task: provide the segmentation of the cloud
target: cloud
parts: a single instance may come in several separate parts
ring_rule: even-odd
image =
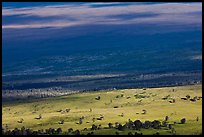
[[[8,24],[3,24],[2,27],[4,29],[12,29],[35,28],[48,28],[46,27],[57,28],[68,27],[80,25],[105,24],[112,24],[110,25],[119,24],[141,24],[139,23],[147,24],[151,23],[158,24],[181,24],[179,25],[188,24],[202,24],[202,14],[191,14],[194,13],[202,13],[202,3],[167,3],[149,4],[125,3],[128,4],[124,6],[123,3],[108,3],[108,4],[113,6],[107,6],[106,7],[107,3],[83,3],[85,4],[70,4],[58,5],[33,7],[15,8],[9,7],[11,8],[5,8],[3,7],[2,11],[3,21],[6,16],[8,18],[14,16],[18,16],[20,20],[23,16],[24,20],[21,24],[19,20],[17,24],[14,21]],[[51,19],[37,19],[32,17],[49,18]],[[29,18],[29,22],[25,22],[25,19],[25,18]],[[95,5],[105,5],[98,7]],[[136,15],[146,15],[139,17]],[[50,18],[57,18],[55,20]],[[157,16],[150,16],[155,15]],[[69,19],[72,18],[72,20]]]

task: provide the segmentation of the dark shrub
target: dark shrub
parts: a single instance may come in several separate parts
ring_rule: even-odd
[[[95,122],[95,118],[93,118],[92,121]]]
[[[64,120],[62,120],[58,122],[60,123],[58,124],[64,124]]]
[[[197,100],[199,98],[196,96],[192,99]]]
[[[190,101],[195,102],[197,101],[194,99],[190,99]]]
[[[183,100],[187,100],[187,98],[180,98]]]
[[[115,128],[118,128],[119,127],[119,123],[117,121],[115,124]]]
[[[109,128],[113,128],[113,124],[111,123],[109,123],[108,126]]]
[[[141,110],[144,112],[141,114],[146,114],[148,112],[145,110]]]
[[[169,124],[168,128],[169,126],[169,129],[172,129],[172,124]]]
[[[161,125],[161,122],[157,120],[154,120],[152,123],[152,127],[156,129],[159,129]]]
[[[190,99],[190,95],[186,95],[186,99]]]
[[[65,111],[68,113],[68,111],[69,113],[71,109],[66,109]]]
[[[102,98],[99,96],[94,99],[99,100]]]
[[[82,122],[82,118],[79,119],[79,124],[82,124],[83,120]]]
[[[74,129],[70,128],[68,129],[68,133],[73,132],[73,130]]]
[[[143,124],[143,127],[147,129],[151,127],[152,125],[153,124],[149,121],[145,121]]]
[[[165,121],[163,121],[162,124],[163,127],[167,127],[167,122]]]
[[[135,128],[138,129],[142,128],[142,122],[139,120],[135,120],[137,121],[134,121]]]
[[[120,130],[124,130],[126,128],[121,125],[123,124],[119,124],[118,128],[116,129]]]
[[[34,119],[41,119],[42,117],[42,115],[40,113],[39,116]]]
[[[91,130],[97,130],[97,126],[94,124],[93,123]]]
[[[23,123],[24,120],[21,118],[21,119],[16,122],[20,123]]]
[[[169,117],[167,115],[165,118],[165,121],[168,121],[169,119]]]
[[[62,129],[60,128],[59,127],[56,131],[57,134],[61,134],[62,133]]]
[[[129,119],[129,120],[125,125],[124,124],[125,128],[134,129],[135,127],[134,122]]]
[[[198,118],[197,116],[196,121],[199,121],[199,117]]]
[[[74,131],[75,136],[76,135],[80,135],[80,131],[79,130],[75,130],[77,131]]]
[[[102,129],[102,128],[101,124],[100,124],[97,129]]]
[[[88,129],[86,128],[82,129],[85,131]]]
[[[119,98],[121,96],[117,95],[116,98]]]
[[[185,124],[186,123],[186,119],[184,118],[183,118],[180,120],[181,124]]]
[[[55,133],[55,129],[51,128],[48,129],[48,134],[54,134]]]

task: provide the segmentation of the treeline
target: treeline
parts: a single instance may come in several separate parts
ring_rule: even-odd
[[[74,129],[70,128],[66,131],[62,131],[62,129],[60,128],[56,128],[58,129],[51,128],[43,130],[43,129],[35,131],[31,129],[23,127],[20,129],[16,128],[12,130],[9,130],[2,128],[2,135],[85,135],[82,131],[86,131],[86,135],[90,135],[94,135],[94,131],[104,129],[116,129],[119,131],[125,131],[126,129],[130,129],[134,131],[139,131],[142,129],[160,129],[163,127],[165,127],[169,129],[171,134],[176,134],[176,130],[173,127],[173,125],[178,124],[185,124],[187,119],[183,118],[178,123],[174,122],[174,124],[169,124],[168,120],[169,118],[170,117],[166,116],[164,121],[161,122],[157,120],[149,121],[141,122],[143,121],[137,120],[133,121],[129,119],[128,122],[127,122],[123,125],[117,122],[113,124],[114,123],[108,123],[108,127],[103,128],[101,125],[95,125],[94,123],[90,129],[85,128],[81,131],[77,130],[72,130]],[[136,133],[129,132],[128,135],[143,135],[142,133],[134,132]],[[116,130],[115,134],[118,135],[120,134]],[[159,135],[159,132],[157,132],[153,135]]]

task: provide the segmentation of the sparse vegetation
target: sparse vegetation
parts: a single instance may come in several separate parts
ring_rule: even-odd
[[[144,92],[143,89],[120,90],[107,92],[96,92],[76,94],[48,99],[37,99],[26,102],[27,101],[11,103],[13,102],[4,103],[3,101],[2,110],[2,134],[8,134],[12,135],[23,134],[48,134],[83,135],[112,134],[129,135],[127,134],[136,135],[157,134],[161,135],[168,134],[172,135],[174,134],[178,135],[185,134],[202,134],[202,98],[201,85],[197,85],[193,86],[174,87],[176,92],[168,92],[173,90],[171,87],[165,88],[155,88],[149,89]],[[150,96],[140,99],[134,98],[134,95]],[[189,98],[186,102],[182,100],[183,94],[185,98]],[[109,102],[112,100],[110,104],[106,105],[103,102]],[[168,101],[173,101],[175,98],[175,103],[168,103]],[[195,102],[190,101],[190,99],[195,99]],[[165,102],[164,97],[168,97]],[[157,94],[157,96],[151,96],[151,95]],[[127,100],[126,97],[132,97]],[[119,98],[115,97],[119,94]],[[190,95],[190,98],[185,96]],[[94,101],[98,99],[101,101]],[[142,99],[140,103],[138,101]]]

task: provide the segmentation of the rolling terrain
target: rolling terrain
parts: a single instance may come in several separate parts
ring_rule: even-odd
[[[117,122],[123,125],[130,120],[134,121],[139,120],[143,122],[157,120],[162,123],[165,119],[166,116],[168,116],[167,124],[172,124],[172,125],[176,132],[174,134],[183,135],[202,134],[202,87],[201,83],[196,85],[158,88],[134,89],[128,89],[108,91],[101,91],[78,93],[59,97],[39,99],[35,99],[26,101],[3,102],[2,109],[2,127],[7,130],[11,130],[15,128],[20,128],[25,127],[34,130],[53,128],[62,128],[62,134],[75,134],[71,132],[67,133],[69,128],[73,128],[74,131],[79,130],[83,134],[87,134],[91,132],[94,134],[111,134],[115,135],[117,131],[120,134],[127,134],[131,131],[134,135],[135,131],[144,135],[149,134],[154,134],[157,132],[160,134],[172,134],[171,128],[161,126],[160,130],[152,128],[137,130],[129,129],[119,130],[115,128],[115,123]],[[93,124],[97,126],[101,125],[99,130],[91,130]],[[180,124],[182,118],[186,118],[186,123]],[[113,128],[108,128],[108,123],[113,123]],[[187,95],[190,95],[189,99],[185,99]],[[195,96],[199,99],[192,100]]]

